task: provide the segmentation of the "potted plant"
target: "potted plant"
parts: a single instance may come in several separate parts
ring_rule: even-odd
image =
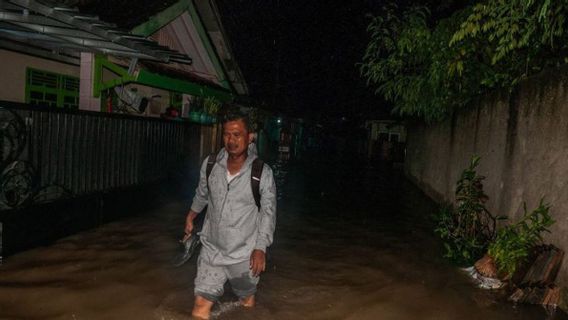
[[[200,122],[203,109],[203,101],[202,97],[194,96],[192,100],[191,99],[189,117],[191,121],[196,122]]]
[[[217,119],[216,118],[219,111],[221,105],[219,101],[216,98],[212,97],[208,97],[204,99],[204,110],[207,115],[207,123],[215,123]]]

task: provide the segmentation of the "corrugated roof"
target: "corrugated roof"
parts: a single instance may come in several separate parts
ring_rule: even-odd
[[[130,34],[127,29],[123,29],[116,25],[102,20],[96,15],[86,14],[75,8],[61,6],[57,3],[49,3],[32,0],[5,0],[0,3],[0,37],[14,43],[21,43],[43,48],[51,51],[65,53],[71,55],[75,52],[97,52],[119,56],[136,57],[142,59],[166,62],[191,63],[191,58],[143,37]]]

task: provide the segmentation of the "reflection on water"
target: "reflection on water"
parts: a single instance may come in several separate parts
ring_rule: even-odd
[[[549,314],[539,307],[513,306],[498,299],[495,294],[475,288],[464,274],[441,259],[440,243],[432,236],[429,216],[434,209],[433,204],[398,174],[385,167],[344,160],[336,164],[320,161],[291,165],[281,162],[272,163],[279,188],[279,217],[275,242],[271,250],[272,260],[259,285],[258,306],[252,310],[244,310],[234,303],[236,298],[228,291],[214,311],[216,319],[565,319],[563,314]],[[192,284],[195,273],[195,257],[182,267],[176,268],[169,263],[179,248],[176,241],[181,231],[188,203],[177,201],[143,217],[112,224],[62,240],[51,246],[29,251],[9,258],[0,269],[0,319],[188,319],[193,304]]]

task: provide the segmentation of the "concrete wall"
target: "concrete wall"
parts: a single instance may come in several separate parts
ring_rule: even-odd
[[[431,196],[437,200],[453,201],[456,182],[462,170],[468,165],[472,155],[476,154],[482,157],[478,172],[487,177],[483,188],[490,198],[487,204],[489,210],[496,215],[508,215],[512,221],[516,221],[523,215],[523,200],[530,211],[537,206],[541,198],[552,205],[551,213],[556,222],[552,227],[550,234],[545,235],[545,241],[554,244],[564,250],[568,251],[568,67],[551,72],[542,74],[523,82],[513,93],[504,92],[494,93],[481,98],[465,110],[459,112],[445,122],[433,125],[411,124],[408,129],[406,171],[409,176]],[[564,261],[558,280],[559,284],[568,286],[568,262]]]
[[[23,103],[25,102],[26,68],[28,67],[57,73],[72,76],[79,78],[80,74],[80,70],[79,66],[66,64],[54,61],[23,54],[11,51],[0,49],[0,64],[2,72],[0,91],[0,100],[4,100],[9,101]]]

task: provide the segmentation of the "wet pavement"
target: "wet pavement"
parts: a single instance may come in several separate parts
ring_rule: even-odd
[[[436,206],[418,190],[402,177],[400,170],[335,159],[339,162],[316,160],[293,165],[278,162],[273,164],[279,186],[278,224],[268,270],[261,278],[256,309],[244,310],[234,304],[235,299],[229,289],[213,313],[217,319],[567,319],[562,313],[549,313],[540,307],[515,306],[499,300],[490,292],[475,288],[463,272],[441,259],[441,245],[432,234],[431,216]],[[195,258],[177,269],[170,263],[180,248],[176,241],[182,231],[188,201],[168,201],[159,209],[135,218],[113,223],[63,239],[52,245],[28,251],[9,257],[0,268],[0,319],[188,319],[192,307]]]

